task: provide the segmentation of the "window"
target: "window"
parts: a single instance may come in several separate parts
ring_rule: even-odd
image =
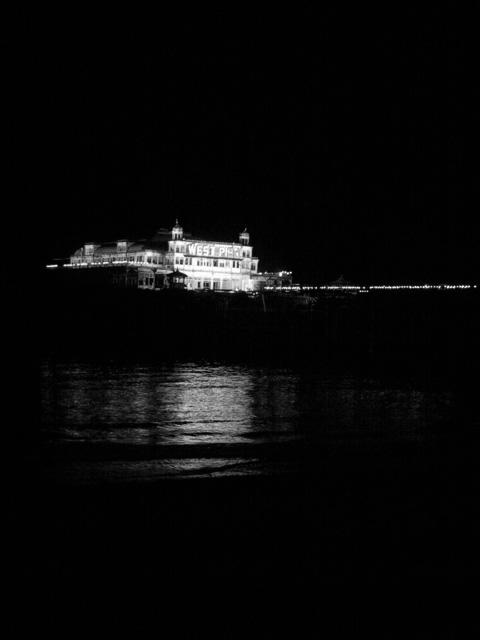
[[[216,267],[218,266],[218,260],[214,259],[216,260],[213,260],[213,266]]]

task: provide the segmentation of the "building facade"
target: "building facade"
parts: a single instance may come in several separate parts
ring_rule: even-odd
[[[246,229],[239,234],[238,242],[226,243],[194,238],[184,232],[177,220],[172,230],[160,228],[153,238],[147,241],[132,242],[125,240],[102,244],[91,242],[86,243],[71,256],[69,266],[73,268],[123,266],[134,269],[137,274],[138,288],[159,289],[181,283],[185,288],[193,290],[251,291],[257,288],[261,280],[258,271],[258,258],[253,256],[253,249],[250,243],[250,235]],[[178,272],[182,277],[171,277]]]

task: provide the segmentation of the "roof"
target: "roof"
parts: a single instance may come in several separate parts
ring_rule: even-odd
[[[145,246],[145,243],[143,242],[133,242],[128,248],[129,251],[140,251],[144,250]]]
[[[117,242],[127,242],[127,251],[141,251],[148,250],[164,252],[168,250],[168,244],[172,239],[172,230],[167,228],[159,228],[149,240],[141,239],[133,241],[123,240],[103,242],[102,243],[94,242],[84,244],[93,244],[95,248],[95,253],[112,254],[117,253]],[[243,246],[237,241],[227,241],[202,237],[202,238],[193,237],[190,233],[183,233],[183,240],[189,242],[199,242],[211,244],[218,244]],[[77,256],[82,254],[84,245],[72,254]]]
[[[168,243],[166,242],[157,241],[153,240],[149,240],[142,244],[140,249],[138,250],[144,250],[142,249],[148,250],[163,251],[167,251],[168,249]]]
[[[211,244],[227,245],[231,246],[232,245],[236,245],[240,247],[245,247],[240,242],[236,241],[229,241],[214,239],[204,238],[189,237],[185,239],[192,242],[201,242]]]
[[[98,252],[109,254],[116,254],[117,252],[117,245],[112,243],[105,243],[96,248],[95,253],[100,253]]]

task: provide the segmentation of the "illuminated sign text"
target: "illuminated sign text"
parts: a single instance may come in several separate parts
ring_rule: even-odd
[[[199,243],[188,243],[186,247],[186,255],[210,257],[216,257],[233,258],[237,259],[242,258],[241,246],[221,244]]]

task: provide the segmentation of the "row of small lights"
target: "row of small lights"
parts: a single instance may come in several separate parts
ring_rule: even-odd
[[[454,285],[450,284],[432,285],[424,284],[426,285],[373,285],[368,288],[373,289],[466,289],[477,288],[477,285],[470,285],[462,284]]]
[[[424,285],[369,285],[365,286],[335,285],[309,286],[291,285],[293,286],[265,286],[266,290],[298,291],[300,290],[304,291],[319,290],[350,290],[364,292],[371,290],[429,290],[434,289],[438,290],[453,289],[476,289],[478,285],[453,284],[431,285],[426,284]]]
[[[113,262],[109,261],[97,262],[86,262],[71,264],[73,263],[67,263],[61,266],[68,268],[71,268],[89,266],[97,266],[117,264],[127,264],[131,261],[125,260],[114,260]],[[59,266],[55,264],[46,265],[47,268],[55,268]],[[138,264],[144,264],[142,263],[135,263]]]
[[[114,261],[93,262],[89,262],[73,263],[67,263],[60,266],[71,268],[90,266],[116,265],[123,264],[143,265],[150,265],[153,263],[147,263],[146,261],[140,262],[135,262],[127,260],[112,260]],[[54,264],[46,265],[46,268],[56,268],[60,265]]]

